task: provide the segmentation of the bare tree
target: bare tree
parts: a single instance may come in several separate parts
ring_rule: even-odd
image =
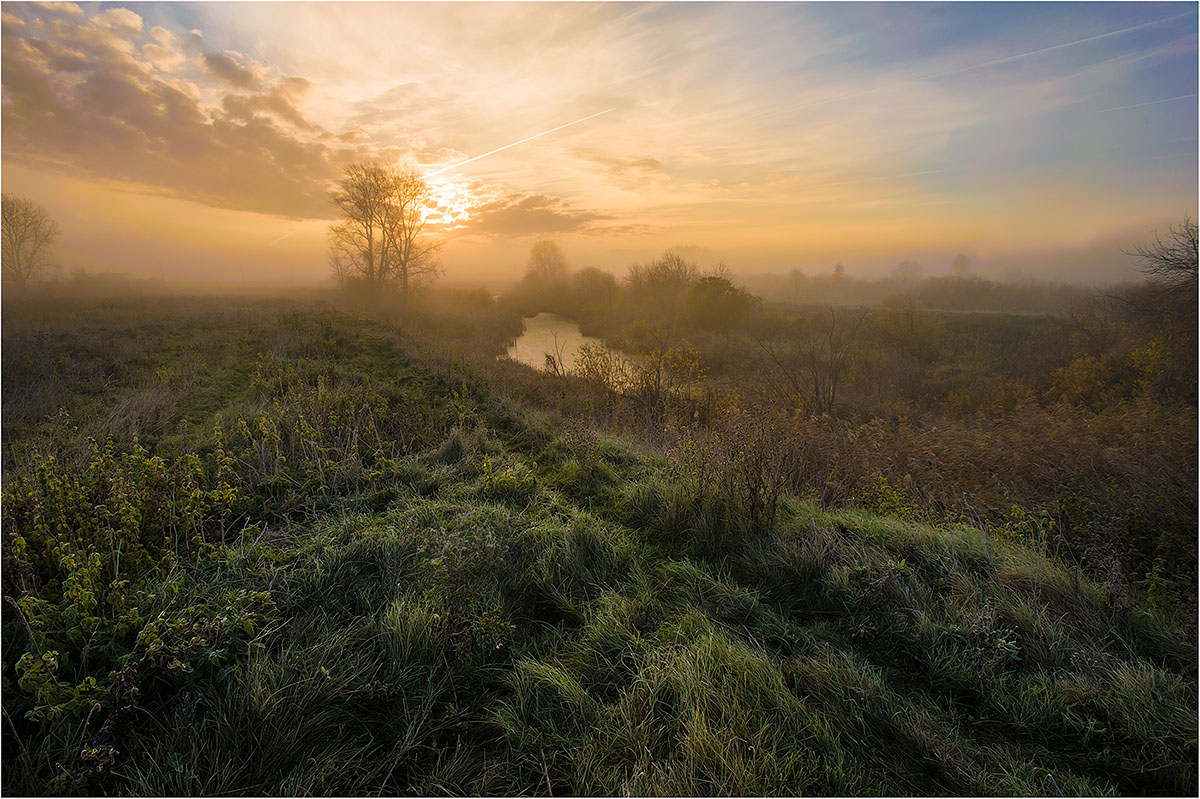
[[[2,199],[3,246],[2,253],[2,278],[5,285],[19,290],[25,287],[29,280],[55,266],[51,258],[52,246],[60,231],[59,225],[51,218],[44,208],[25,197],[3,194]]]
[[[433,257],[440,244],[429,239],[425,234],[426,221],[431,199],[428,184],[415,173],[371,163],[358,163],[348,166],[331,199],[343,216],[343,220],[330,226],[330,256],[335,274],[344,285],[357,281],[372,289],[397,288],[406,299],[415,283],[438,274],[439,267]]]
[[[442,244],[423,235],[428,211],[432,198],[428,184],[413,171],[401,172],[397,177],[392,201],[385,219],[385,229],[388,243],[395,258],[395,270],[402,296],[407,297],[411,286],[415,283],[434,278],[440,271],[440,266],[432,257]]]
[[[782,345],[768,340],[757,340],[758,348],[767,356],[765,382],[773,393],[787,402],[789,406],[803,408],[806,412],[817,415],[834,413],[840,383],[850,360],[859,331],[870,313],[870,308],[862,307],[854,318],[841,315],[832,306],[825,311],[827,321],[822,319],[817,329],[805,339],[786,341]]]
[[[1151,276],[1172,292],[1195,294],[1197,287],[1198,265],[1198,236],[1197,223],[1186,215],[1182,223],[1169,228],[1166,241],[1156,232],[1154,246],[1136,246],[1126,253],[1138,259],[1138,269]]]
[[[1150,279],[1140,286],[1123,286],[1103,292],[1104,298],[1113,310],[1144,328],[1153,328],[1168,320],[1195,319],[1197,290],[1197,223],[1186,215],[1182,222],[1169,228],[1166,238],[1156,232],[1154,245],[1138,246],[1124,252],[1137,260],[1136,267]]]

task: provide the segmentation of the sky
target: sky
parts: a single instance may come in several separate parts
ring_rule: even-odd
[[[839,261],[850,275],[886,274],[899,261],[918,260],[929,274],[946,273],[958,252],[969,255],[980,271],[1027,268],[1036,276],[1103,282],[1129,270],[1122,244],[1197,214],[1197,5],[1193,3],[35,3],[4,2],[2,9],[2,189],[39,201],[62,225],[58,259],[66,266],[198,280],[315,282],[329,277],[326,231],[336,214],[328,195],[347,163],[366,160],[396,163],[428,176],[440,204],[441,261],[448,281],[498,280],[519,275],[533,242],[553,238],[575,266],[595,265],[617,272],[675,246],[728,262],[735,272],[827,272]]]

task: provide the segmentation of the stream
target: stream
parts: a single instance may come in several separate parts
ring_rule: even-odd
[[[566,371],[573,368],[581,345],[586,341],[602,346],[601,340],[581,333],[577,322],[552,313],[543,312],[524,320],[525,328],[524,333],[510,345],[507,352],[508,357],[540,370],[545,367],[545,355],[549,353],[560,359]]]

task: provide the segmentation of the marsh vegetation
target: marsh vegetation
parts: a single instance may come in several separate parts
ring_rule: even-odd
[[[553,291],[530,279],[505,296],[432,288],[393,308],[354,309],[341,301],[185,299],[28,302],[4,309],[4,790],[15,793],[931,794],[1184,794],[1196,791],[1195,378],[1185,354],[1195,319],[1143,327],[1102,302],[1054,316],[941,313],[898,301],[870,309],[762,303],[728,279],[672,258],[636,268],[625,281],[566,270]],[[531,310],[567,314],[604,343],[585,343],[571,368],[534,368],[501,356]]]

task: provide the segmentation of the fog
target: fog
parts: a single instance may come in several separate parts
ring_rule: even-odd
[[[691,796],[696,795],[1197,796],[1198,404],[1198,16],[1196,3],[470,2],[9,2],[0,3],[0,314],[3,741],[0,793],[14,796],[273,795]]]
[[[316,287],[331,281],[326,233],[332,219],[294,219],[229,210],[145,193],[136,186],[96,185],[66,175],[41,173],[26,166],[5,164],[5,192],[35,198],[63,228],[55,247],[60,279],[78,269],[91,273],[115,273],[137,278],[160,278],[173,286],[202,291],[209,282],[217,292],[238,286]],[[878,252],[875,242],[864,252],[860,240],[849,239],[842,251],[828,256],[799,244],[784,252],[764,252],[762,248],[691,244],[670,238],[635,245],[601,236],[554,236],[574,263],[596,266],[619,276],[634,262],[650,259],[667,248],[687,255],[704,271],[724,262],[733,274],[753,283],[768,276],[786,276],[797,269],[810,276],[828,275],[839,262],[849,277],[868,279],[888,277],[902,261],[916,261],[926,276],[949,275],[954,258],[963,253],[971,259],[973,275],[995,281],[1020,282],[1033,279],[1094,287],[1138,278],[1128,252],[1153,240],[1153,230],[1164,230],[1179,219],[1170,218],[1140,230],[1122,229],[1097,240],[1051,248],[1008,242],[1007,248],[981,247],[970,241],[947,246]],[[499,290],[521,278],[529,248],[542,236],[477,238],[438,231],[444,242],[439,254],[444,282]]]

